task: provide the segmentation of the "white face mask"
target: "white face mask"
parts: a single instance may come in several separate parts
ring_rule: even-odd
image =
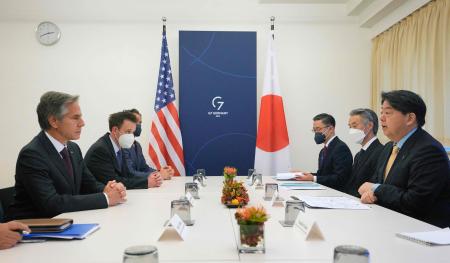
[[[122,134],[119,138],[119,144],[122,148],[129,149],[133,144],[135,140],[134,135],[132,134]]]
[[[364,139],[366,135],[363,130],[351,128],[349,129],[349,133],[351,140],[357,144],[361,144],[361,143]]]

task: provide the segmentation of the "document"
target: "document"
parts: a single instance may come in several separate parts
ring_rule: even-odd
[[[435,231],[417,232],[409,232],[397,233],[396,236],[405,239],[418,243],[431,246],[436,245],[450,245],[450,228],[443,228],[445,229],[440,229]]]
[[[314,182],[304,181],[300,181],[298,182],[291,182],[281,183],[280,186],[281,187],[287,190],[323,190],[327,189],[323,186]]]
[[[312,208],[318,208],[339,209],[362,210],[366,210],[370,209],[370,207],[361,203],[362,202],[347,197],[337,196],[329,197],[331,196],[301,196],[297,195],[296,197],[305,202],[307,207]]]
[[[303,173],[294,173],[288,172],[290,173],[277,173],[276,177],[273,179],[280,180],[292,180],[299,176],[299,175],[303,175]]]
[[[40,233],[36,232],[31,232],[33,233],[23,235],[23,240],[34,239],[83,239],[100,228],[99,224],[73,224],[63,231],[58,233],[52,233],[44,232]]]

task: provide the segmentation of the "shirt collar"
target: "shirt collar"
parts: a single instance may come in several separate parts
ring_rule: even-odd
[[[334,139],[334,138],[338,137],[335,135],[326,143],[325,147],[328,147],[329,145]]]
[[[400,150],[404,144],[409,138],[417,129],[417,127],[416,127],[413,129],[401,139],[396,143],[397,146]]]
[[[370,146],[377,138],[375,135],[371,140],[370,140],[363,146],[362,147],[362,148],[365,152]]]
[[[112,138],[110,133],[109,136],[109,137],[113,146],[115,154],[116,153],[117,155],[117,153],[120,149],[120,147],[116,144],[114,140]]]
[[[58,153],[61,155],[60,152],[67,146],[63,144],[57,140],[48,133],[45,130],[45,133],[47,137],[50,141]]]

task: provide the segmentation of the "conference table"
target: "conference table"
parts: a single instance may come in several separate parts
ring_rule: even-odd
[[[195,224],[189,227],[185,240],[158,241],[165,222],[170,216],[170,202],[184,195],[184,183],[192,181],[192,177],[180,177],[164,182],[162,187],[142,190],[128,190],[127,202],[111,208],[60,214],[58,218],[72,218],[75,223],[99,223],[101,228],[83,240],[61,241],[49,241],[41,243],[22,243],[11,249],[0,251],[0,263],[23,262],[122,262],[123,252],[128,247],[136,245],[153,245],[157,247],[160,262],[333,262],[333,248],[339,245],[357,245],[369,249],[371,262],[450,262],[450,246],[427,246],[396,237],[395,233],[437,230],[436,227],[377,205],[370,205],[370,210],[312,209],[306,208],[305,213],[316,221],[324,236],[324,240],[305,241],[305,234],[294,227],[283,227],[278,221],[284,219],[284,207],[273,207],[271,201],[263,201],[264,191],[247,186],[250,198],[249,205],[261,205],[266,208],[270,217],[265,226],[265,254],[239,254],[237,250],[238,238],[238,228],[234,215],[236,209],[227,209],[220,201],[223,177],[208,176],[207,187],[200,189],[200,199],[196,200],[191,210],[191,217],[195,220]],[[280,196],[287,200],[293,195],[324,196],[348,196],[332,189],[327,188],[323,190],[280,190]],[[263,177],[263,183],[276,182],[271,177]],[[237,179],[244,181],[244,176]]]

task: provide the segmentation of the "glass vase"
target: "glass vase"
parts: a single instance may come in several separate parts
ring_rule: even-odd
[[[265,253],[265,247],[264,228],[264,224],[244,225],[240,224],[239,227],[239,242],[238,247],[239,253]]]

